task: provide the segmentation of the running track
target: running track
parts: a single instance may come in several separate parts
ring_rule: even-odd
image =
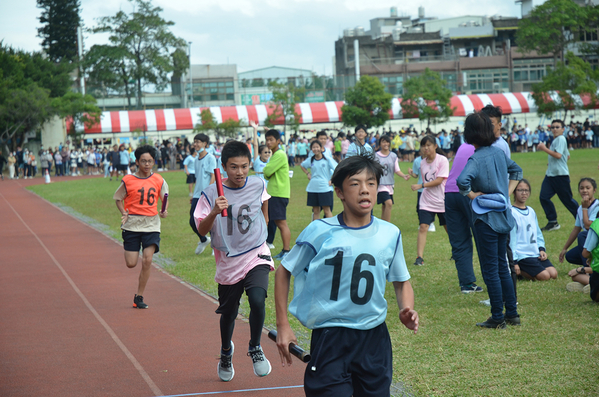
[[[237,348],[233,361],[236,373],[232,383],[220,382],[216,373],[220,343],[215,301],[182,281],[154,268],[144,295],[151,308],[147,310],[132,309],[132,299],[136,289],[139,268],[127,269],[124,263],[122,245],[50,204],[23,187],[43,182],[42,178],[32,180],[2,181],[0,186],[0,396],[197,396],[204,395],[227,396],[301,396],[305,364],[295,361],[291,368],[281,367],[275,345],[264,334],[262,346],[273,367],[272,374],[260,379],[253,374],[250,358],[245,355],[250,325],[238,319],[233,340]],[[53,178],[54,183],[67,183],[65,178]]]

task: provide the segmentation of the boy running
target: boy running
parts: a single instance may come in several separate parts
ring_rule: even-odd
[[[394,225],[370,216],[377,194],[378,184],[383,172],[380,164],[370,157],[353,156],[341,161],[331,179],[337,195],[343,203],[344,211],[336,217],[313,221],[299,236],[293,249],[278,268],[275,277],[275,299],[278,336],[277,343],[282,364],[292,365],[289,342],[297,342],[288,322],[287,307],[290,284],[290,275],[294,276],[294,297],[288,309],[306,327],[313,330],[310,350],[312,357],[306,368],[304,380],[304,389],[307,396],[389,396],[392,377],[392,346],[386,325],[387,303],[384,297],[387,280],[393,283],[400,312],[399,319],[410,330],[418,331],[419,316],[414,309],[414,297],[403,253],[401,233]]]
[[[249,323],[251,332],[248,353],[252,360],[254,371],[257,376],[267,376],[272,369],[261,348],[260,343],[265,316],[265,300],[268,288],[269,272],[275,269],[269,248],[266,244],[268,208],[268,196],[264,181],[256,176],[248,177],[252,154],[244,143],[233,140],[224,146],[222,153],[222,163],[229,177],[223,182],[224,196],[218,196],[216,184],[212,184],[204,190],[195,210],[194,215],[200,234],[205,235],[210,231],[216,264],[215,280],[218,284],[219,306],[215,313],[220,314],[221,356],[217,369],[219,378],[226,382],[232,380],[235,373],[232,362],[235,344],[231,341],[240,300],[245,289],[250,307]],[[228,217],[222,217],[221,213],[226,208],[228,212]]]
[[[141,247],[142,251],[142,267],[140,273],[137,292],[134,297],[133,308],[145,309],[149,306],[143,301],[143,294],[150,275],[153,254],[159,252],[160,238],[160,218],[165,218],[168,213],[168,201],[164,212],[159,213],[157,209],[158,197],[162,200],[169,191],[168,184],[161,176],[152,172],[156,154],[156,150],[147,144],[136,149],[135,153],[138,170],[135,174],[125,175],[113,197],[121,214],[121,226],[124,245],[126,266],[133,269],[137,264]]]

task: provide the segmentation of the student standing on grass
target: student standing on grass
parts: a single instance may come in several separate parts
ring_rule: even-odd
[[[330,180],[332,174],[338,165],[332,157],[328,157],[323,154],[324,148],[319,140],[316,140],[311,143],[310,148],[312,155],[301,164],[301,168],[308,177],[309,182],[306,188],[307,194],[307,206],[313,207],[312,221],[320,218],[321,208],[324,212],[324,218],[328,218],[332,217],[331,208],[333,204],[333,191]]]
[[[190,154],[184,159],[183,164],[184,170],[186,174],[186,182],[189,188],[189,196],[193,198],[194,185],[196,180],[195,177],[195,161],[197,157],[196,153],[195,148],[191,147],[190,150]]]
[[[168,185],[161,175],[152,172],[156,154],[155,149],[148,145],[137,147],[135,153],[138,170],[135,174],[125,175],[113,197],[121,214],[121,225],[125,254],[125,261],[128,268],[133,268],[137,265],[140,248],[142,249],[142,261],[137,292],[134,297],[133,308],[145,309],[149,306],[143,301],[143,295],[150,273],[153,255],[159,252],[160,240],[160,218],[165,218],[168,213],[168,200],[164,212],[158,212],[157,207],[159,197],[161,202],[169,191]]]
[[[540,194],[540,201],[548,221],[547,225],[541,229],[547,231],[558,230],[560,226],[557,220],[557,213],[551,199],[556,194],[569,212],[576,218],[578,203],[574,200],[570,184],[569,170],[567,163],[570,156],[566,139],[563,135],[565,126],[562,120],[557,119],[552,121],[551,128],[554,138],[549,148],[543,143],[538,144],[537,149],[548,153],[548,165],[545,177],[542,184]]]
[[[474,146],[475,150],[457,180],[457,184],[461,194],[466,195],[473,201],[473,220],[476,237],[476,243],[482,273],[490,300],[492,316],[485,321],[475,325],[487,328],[506,328],[506,324],[515,325],[520,324],[514,287],[509,271],[506,252],[508,235],[515,223],[509,207],[509,197],[522,177],[522,169],[513,161],[507,158],[503,152],[492,145],[496,140],[490,118],[485,113],[472,113],[466,118],[464,137],[466,142]],[[509,174],[509,184],[505,175]],[[504,301],[506,310],[503,314]]]
[[[272,153],[270,149],[265,145],[259,145],[258,138],[258,125],[255,121],[250,121],[250,124],[253,128],[253,142],[254,152],[253,169],[256,175],[265,181],[266,185],[268,185],[268,181],[264,177],[264,168],[270,159]],[[270,247],[269,248],[274,248],[274,246]]]
[[[267,376],[271,371],[271,365],[264,355],[260,345],[265,316],[265,301],[267,294],[270,271],[274,270],[274,263],[271,257],[271,253],[266,243],[269,198],[264,181],[256,176],[248,177],[251,159],[251,153],[244,143],[232,140],[223,147],[221,159],[229,177],[223,182],[224,195],[219,197],[216,185],[212,184],[203,191],[194,213],[194,217],[201,235],[205,235],[210,231],[216,264],[215,280],[218,284],[219,308],[215,311],[220,315],[221,349],[217,372],[220,379],[226,382],[233,379],[235,372],[232,363],[234,348],[232,337],[241,297],[245,290],[250,307],[250,337],[248,353],[252,360],[254,372],[257,376]],[[228,218],[220,215],[225,208],[228,212]]]
[[[366,126],[362,125],[355,126],[355,140],[349,146],[347,153],[347,157],[357,155],[369,154],[374,154],[374,151],[370,145],[366,141],[367,134],[367,130]]]
[[[574,227],[559,255],[559,260],[562,264],[565,258],[567,262],[580,266],[586,266],[586,259],[582,255],[583,248],[588,235],[589,228],[598,215],[599,211],[599,200],[595,199],[595,195],[597,190],[597,185],[594,179],[590,178],[583,178],[579,181],[578,188],[581,198],[581,204],[578,209]],[[568,283],[566,287],[568,291],[581,291],[588,283],[588,279],[585,274],[577,273],[574,268],[567,274],[572,278],[572,282]],[[569,247],[575,242],[573,241],[577,241],[577,246],[568,251]]]
[[[538,224],[538,220],[535,211],[530,207],[525,204],[531,193],[531,188],[530,184],[526,179],[522,179],[518,184],[514,192],[514,201],[511,211],[515,221],[515,225],[510,234],[510,246],[515,264],[515,273],[527,279],[532,280],[544,281],[557,278],[558,272],[549,260],[545,251],[545,243],[543,235]]]
[[[288,321],[287,308],[290,287],[290,276],[294,275],[294,296],[288,310],[306,327],[312,330],[310,350],[312,357],[306,368],[304,379],[304,389],[307,396],[389,396],[392,379],[392,346],[385,321],[388,305],[384,295],[387,281],[393,283],[401,322],[409,329],[417,333],[419,322],[418,314],[414,309],[414,296],[403,254],[401,233],[397,227],[372,216],[379,181],[382,175],[382,167],[370,156],[353,156],[341,161],[331,179],[337,195],[343,204],[343,212],[335,217],[311,222],[299,236],[293,249],[277,269],[275,276],[275,296],[277,331],[277,345],[283,366],[292,364],[289,343],[298,343]]]
[[[422,151],[419,146],[418,153],[414,160],[412,168],[408,168],[408,174],[413,178],[417,178],[417,184],[422,185],[422,175],[420,171],[420,166],[424,156],[423,157]],[[416,213],[419,214],[419,206],[420,198],[423,190],[422,186],[419,190],[418,188],[416,207]],[[430,223],[428,231],[431,232],[435,232],[436,230],[434,222]],[[416,143],[420,146],[420,142],[416,139]]]
[[[379,140],[379,144],[380,150],[376,152],[376,156],[375,159],[383,166],[383,172],[378,189],[377,196],[377,204],[382,204],[382,210],[381,219],[390,223],[392,206],[394,203],[393,197],[394,191],[394,175],[396,174],[408,181],[411,177],[402,172],[398,164],[398,158],[396,154],[390,151],[391,140],[388,135],[383,135]]]
[[[194,162],[195,174],[195,186],[191,203],[189,224],[200,240],[195,250],[196,255],[201,254],[210,243],[210,239],[198,231],[194,217],[194,212],[198,201],[202,194],[202,191],[215,182],[214,169],[217,169],[217,162],[214,156],[207,151],[209,144],[209,137],[204,134],[197,134],[194,138],[194,148],[198,154]]]
[[[267,131],[265,135],[266,145],[271,151],[272,155],[268,163],[263,169],[264,177],[269,181],[268,186],[268,192],[271,197],[268,208],[268,217],[270,221],[275,223],[276,227],[280,230],[283,243],[283,247],[280,253],[274,256],[274,259],[282,260],[289,252],[290,248],[291,233],[286,220],[286,209],[289,203],[290,193],[290,187],[289,168],[286,153],[278,147],[281,143],[280,135],[278,131],[272,129]],[[274,238],[274,230],[266,243],[273,244]]]
[[[418,216],[420,225],[417,240],[417,257],[413,265],[420,266],[424,265],[423,257],[427,234],[430,224],[434,222],[435,214],[439,219],[439,223],[447,230],[444,213],[445,213],[445,186],[449,172],[449,162],[437,145],[435,138],[430,135],[426,135],[420,142],[421,150],[424,157],[420,164],[420,172],[422,176],[422,181],[421,185],[415,184],[411,186],[412,191],[416,191],[422,188],[423,190],[419,200],[419,207]]]

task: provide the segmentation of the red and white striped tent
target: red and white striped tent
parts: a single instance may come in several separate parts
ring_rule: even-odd
[[[201,122],[200,114],[203,109],[210,109],[217,124],[229,119],[237,121],[244,120],[247,126],[249,120],[255,120],[262,126],[268,115],[273,113],[273,109],[268,105],[252,105],[248,106],[199,107],[180,109],[161,109],[130,111],[111,111],[102,113],[101,122],[89,128],[85,128],[85,134],[112,133],[124,133],[136,131],[144,131],[148,132],[163,131],[190,130],[197,124]],[[528,92],[464,95],[458,95],[451,98],[451,107],[455,108],[453,116],[464,116],[489,104],[501,107],[504,114],[530,113],[536,112],[537,108]],[[301,115],[300,124],[333,123],[341,121],[343,101],[336,102],[312,103],[301,103],[296,105],[296,112]],[[401,98],[393,98],[390,112],[390,120],[404,119],[401,109]],[[574,97],[586,106],[590,103],[590,97]],[[283,124],[283,117],[275,121],[275,124]],[[552,95],[552,100],[559,100],[557,94]]]

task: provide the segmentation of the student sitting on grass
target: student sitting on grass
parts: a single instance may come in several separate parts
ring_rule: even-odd
[[[526,202],[530,196],[531,192],[531,188],[530,184],[526,179],[522,179],[518,184],[514,192],[514,202],[511,210],[516,224],[510,233],[510,247],[512,251],[516,274],[531,280],[543,281],[557,278],[558,274],[556,269],[548,259],[545,250],[545,243],[543,235],[539,226],[537,217],[535,212],[531,207],[526,206]]]
[[[307,176],[309,180],[306,190],[308,196],[307,201],[307,205],[313,208],[312,221],[320,218],[321,208],[324,212],[324,217],[328,218],[332,217],[331,208],[333,204],[333,193],[330,180],[331,176],[337,165],[333,158],[324,155],[324,148],[319,140],[314,140],[310,146],[311,156],[301,163],[301,168]]]
[[[223,182],[224,196],[218,196],[216,184],[212,184],[204,189],[195,209],[194,216],[199,234],[204,235],[210,232],[216,267],[215,280],[218,284],[219,307],[216,311],[220,316],[221,348],[220,359],[217,369],[219,378],[226,382],[233,379],[235,372],[232,363],[234,348],[232,337],[241,297],[245,290],[250,308],[249,322],[250,326],[250,337],[248,355],[252,358],[254,373],[258,376],[267,376],[271,370],[271,365],[264,355],[260,345],[265,316],[265,299],[267,294],[270,270],[275,270],[270,251],[266,243],[268,207],[268,196],[264,181],[256,176],[248,177],[251,158],[251,153],[244,143],[232,140],[224,146],[222,152],[222,163],[229,177]],[[220,215],[225,208],[228,212],[228,218]]]
[[[587,266],[577,270],[583,271],[588,274],[590,272],[589,283],[583,289],[583,293],[590,293],[591,299],[596,302],[599,302],[599,220],[595,220],[591,225],[585,243],[582,254],[587,260]]]
[[[381,219],[390,223],[392,206],[394,203],[393,197],[394,191],[394,175],[397,174],[405,180],[409,180],[411,176],[403,174],[398,164],[398,158],[396,154],[390,151],[391,140],[388,135],[383,135],[379,140],[379,144],[380,150],[376,152],[376,156],[375,158],[383,167],[383,175],[380,182],[377,195],[377,204],[382,204],[382,210]]]
[[[299,236],[294,247],[278,268],[275,275],[275,296],[277,331],[277,345],[283,366],[292,364],[289,346],[296,338],[288,322],[287,307],[290,285],[290,276],[294,275],[294,297],[288,309],[303,325],[312,330],[311,360],[307,365],[304,378],[304,389],[307,396],[389,396],[393,366],[391,341],[385,322],[388,304],[384,296],[387,281],[393,283],[399,310],[399,320],[409,329],[417,333],[419,321],[418,314],[414,309],[414,295],[404,257],[401,233],[397,227],[371,216],[383,167],[370,156],[350,156],[338,165],[332,178],[336,193],[343,205],[343,212],[335,217],[315,221],[309,224]]]

